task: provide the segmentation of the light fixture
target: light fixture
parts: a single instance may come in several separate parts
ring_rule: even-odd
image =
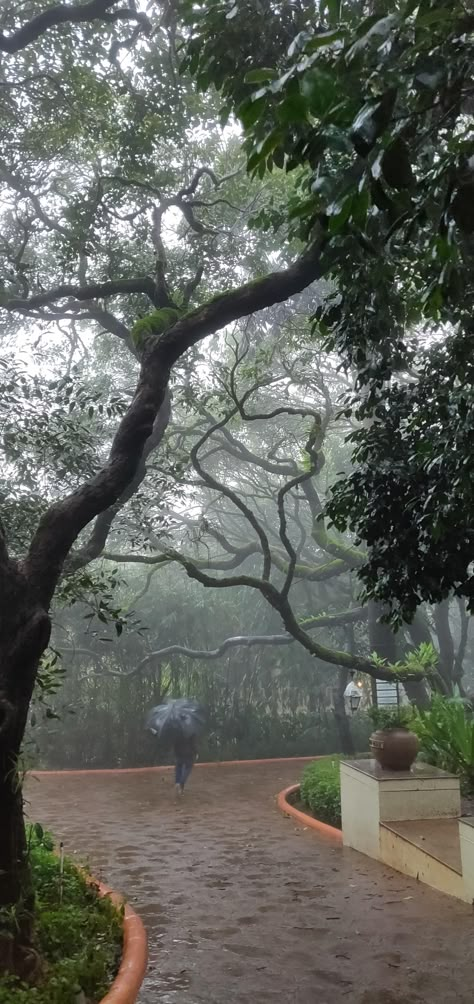
[[[353,715],[359,708],[362,698],[361,688],[362,684],[360,683],[356,685],[353,679],[353,674],[351,674],[351,680],[346,687],[344,693],[344,700],[346,708]]]
[[[354,713],[358,710],[361,700],[362,694],[361,696],[360,690],[355,691],[357,692],[352,692],[349,699],[350,703],[351,712]]]

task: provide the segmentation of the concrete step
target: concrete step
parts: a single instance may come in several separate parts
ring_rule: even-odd
[[[380,842],[381,858],[384,862],[402,873],[410,875],[444,893],[463,899],[465,894],[463,885],[458,817],[445,818],[397,821],[380,823]]]

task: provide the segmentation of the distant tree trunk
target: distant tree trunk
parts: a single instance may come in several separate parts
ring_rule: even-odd
[[[457,601],[459,610],[461,626],[460,638],[453,669],[453,680],[458,686],[462,696],[466,696],[465,688],[462,683],[464,669],[463,665],[467,646],[470,622],[470,616],[467,612],[465,602],[460,596]]]
[[[408,627],[408,631],[412,642],[415,647],[425,644],[432,644],[433,640],[429,626],[425,616],[419,609],[415,615],[413,620]],[[414,680],[403,683],[410,700],[415,703],[418,708],[428,708],[430,704],[430,692],[426,681],[422,680],[418,681]]]
[[[449,619],[449,613],[450,605],[449,600],[445,600],[435,606],[433,611],[439,650],[439,672],[450,694],[453,692],[453,675],[455,654]]]
[[[355,750],[348,717],[346,713],[344,698],[344,691],[347,685],[349,676],[349,672],[342,668],[338,668],[338,680],[336,688],[334,690],[334,716],[339,735],[340,745],[342,753],[348,756],[354,755]]]

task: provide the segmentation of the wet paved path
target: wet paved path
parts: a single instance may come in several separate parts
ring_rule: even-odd
[[[279,814],[275,806],[275,793],[298,779],[301,765],[297,762],[196,768],[183,802],[176,802],[170,773],[127,772],[51,775],[28,781],[29,815],[47,825],[68,850],[87,858],[95,874],[126,894],[143,918],[150,938],[150,966],[140,997],[140,1004],[267,1004],[396,1004],[472,1002],[474,991],[474,915],[471,909],[350,851],[343,851]]]

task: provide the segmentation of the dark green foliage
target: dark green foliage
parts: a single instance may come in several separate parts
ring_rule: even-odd
[[[203,5],[188,5],[192,32],[183,65],[196,75],[201,88],[213,83],[240,117],[245,131],[249,171],[262,174],[276,166],[304,168],[297,199],[288,209],[306,237],[319,214],[324,213],[338,245],[353,226],[371,240],[383,238],[383,231],[401,242],[417,243],[421,252],[426,238],[434,238],[443,214],[453,215],[464,185],[473,184],[462,158],[468,157],[468,138],[463,131],[453,139],[463,108],[462,97],[472,45],[472,25],[460,0],[441,10],[438,0],[382,2],[374,14],[346,0],[330,9],[325,5],[285,5],[264,10],[261,4],[248,0],[243,5],[213,0]],[[432,258],[441,268],[443,264],[433,243]],[[227,40],[225,59],[215,50]],[[390,261],[392,248],[385,246],[383,257]]]
[[[276,167],[295,169],[295,186],[277,214],[272,206],[261,209],[257,219],[263,226],[289,224],[291,232],[308,241],[319,228],[325,234],[322,273],[334,280],[335,292],[314,314],[314,332],[341,355],[358,379],[357,397],[345,403],[345,414],[366,422],[353,438],[355,471],[339,484],[328,509],[338,530],[352,529],[365,544],[369,557],[360,574],[369,595],[392,607],[393,620],[410,619],[422,601],[439,602],[453,590],[473,607],[472,469],[474,440],[472,426],[474,163],[472,157],[472,67],[474,48],[472,12],[459,0],[446,4],[436,0],[383,0],[374,8],[349,2],[293,7],[293,39],[285,51],[277,26],[280,12],[248,0],[244,5],[212,0],[203,7],[191,7],[192,36],[185,62],[205,87],[212,81],[243,123],[248,171],[262,178]],[[416,350],[416,337],[432,341],[434,324],[442,335],[457,332],[443,347],[421,356]],[[241,31],[239,48],[227,47],[225,68],[220,65],[213,48]],[[262,60],[251,36],[260,20],[267,42]]]
[[[369,717],[373,724],[375,729],[386,729],[403,728],[410,729],[412,722],[414,713],[412,708],[407,706],[393,707],[385,707],[371,706],[368,712]]]
[[[310,764],[304,769],[300,784],[300,792],[302,801],[309,808],[316,818],[340,829],[341,822],[340,767],[339,758],[326,758],[328,759],[317,760]]]
[[[418,735],[420,743],[420,753],[423,759],[440,768],[460,775],[464,785],[470,792],[474,791],[474,720],[472,711],[461,699],[446,699],[436,694],[428,711],[417,711],[410,728]]]
[[[122,917],[108,899],[99,899],[95,887],[91,886],[71,862],[65,860],[62,887],[62,904],[60,900],[60,886],[59,858],[52,853],[52,842],[37,823],[30,831],[30,853],[37,899],[36,920],[38,949],[45,963],[45,976],[41,984],[35,987],[26,987],[13,978],[4,976],[0,978],[0,1004],[77,1004],[81,990],[91,1004],[101,999],[109,988],[118,968],[122,942]]]
[[[359,574],[370,594],[375,594],[382,603],[394,597],[393,620],[405,615],[410,620],[421,601],[439,602],[451,592],[466,599],[469,610],[474,610],[474,599],[471,561],[474,556],[474,541],[471,528],[474,499],[474,366],[471,330],[461,329],[458,334],[418,358],[418,381],[409,383],[398,381],[378,392],[372,424],[359,429],[353,434],[355,470],[335,486],[327,510],[338,530],[347,526],[366,542],[369,556]]]

